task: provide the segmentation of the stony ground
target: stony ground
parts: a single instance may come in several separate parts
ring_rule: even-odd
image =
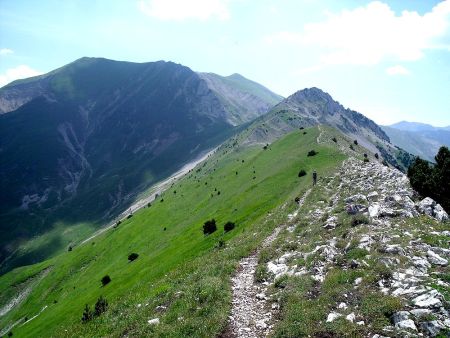
[[[230,318],[230,329],[234,337],[244,337],[246,338],[267,336],[273,327],[274,319],[274,314],[277,309],[277,305],[269,306],[266,294],[269,283],[258,283],[255,279],[255,274],[258,263],[258,258],[259,252],[256,252],[248,257],[242,259],[239,263],[239,267],[237,273],[232,279],[233,300],[232,311]],[[279,225],[270,236],[266,238],[261,247],[265,248],[272,244],[277,237],[280,231],[284,229],[287,225]],[[309,194],[311,190],[308,190],[298,202],[299,208],[302,206],[305,199]]]
[[[240,269],[233,281],[233,309],[231,320],[234,335],[238,337],[260,337],[271,335],[282,337],[313,336],[320,337],[357,336],[372,337],[447,337],[450,333],[450,270],[448,264],[450,257],[450,227],[446,212],[430,198],[420,200],[410,186],[407,177],[398,170],[386,167],[375,161],[366,162],[350,157],[335,176],[321,179],[299,212],[290,215],[291,220],[277,230],[280,234],[274,237],[257,253],[242,260]]]

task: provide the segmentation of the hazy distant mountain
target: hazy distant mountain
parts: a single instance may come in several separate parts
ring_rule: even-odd
[[[435,127],[428,124],[404,121],[391,125],[382,127],[393,143],[413,154],[421,157],[430,161],[434,161],[434,157],[441,146],[446,146],[450,147],[450,127]]]
[[[434,130],[432,131],[441,130],[450,130],[450,126],[442,127],[435,127],[429,124],[422,123],[416,122],[401,121],[397,123],[387,126],[399,130],[415,132],[420,131],[427,131]]]
[[[59,222],[68,225],[80,222],[96,223],[109,218],[122,211],[138,192],[171,173],[206,149],[218,144],[234,131],[236,126],[266,112],[280,98],[267,89],[238,75],[225,78],[211,74],[198,74],[186,67],[170,62],[132,63],[96,58],[84,58],[44,75],[14,82],[0,89],[0,154],[1,158],[0,169],[0,260],[16,248],[20,241],[44,232]]]

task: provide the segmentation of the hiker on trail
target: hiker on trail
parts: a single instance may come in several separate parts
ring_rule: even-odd
[[[317,173],[315,170],[312,175],[313,177],[313,186],[316,185],[317,179]]]

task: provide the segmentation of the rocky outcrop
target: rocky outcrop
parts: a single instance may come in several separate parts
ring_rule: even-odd
[[[449,297],[448,265],[450,257],[448,246],[450,232],[444,229],[448,216],[436,202],[429,198],[415,201],[417,195],[412,189],[406,176],[396,169],[389,168],[376,162],[366,163],[350,157],[343,165],[338,174],[324,180],[319,188],[322,195],[329,196],[329,203],[317,203],[292,219],[294,223],[301,220],[304,236],[295,236],[295,226],[291,225],[291,234],[286,234],[286,241],[293,241],[298,249],[287,252],[277,249],[278,256],[266,264],[269,274],[268,283],[273,284],[283,276],[309,276],[318,283],[317,289],[335,269],[363,271],[362,276],[354,279],[353,286],[346,294],[347,299],[362,299],[366,293],[376,292],[399,299],[403,309],[394,312],[390,319],[391,324],[384,327],[382,333],[366,331],[368,337],[411,337],[422,336],[433,337],[450,330]],[[367,325],[371,318],[366,319],[355,301],[346,302],[338,301],[322,322],[329,323],[344,319],[356,325]],[[365,250],[366,254],[356,258],[346,260],[348,253],[355,248]],[[301,249],[312,247],[308,234],[320,234],[321,241],[316,242],[312,250]],[[371,276],[373,269],[380,269],[381,265],[385,271],[382,275]],[[346,228],[344,240],[335,235],[342,227]],[[350,226],[342,220],[343,213],[350,217]],[[298,265],[299,261],[311,263]],[[359,295],[359,289],[366,291]]]

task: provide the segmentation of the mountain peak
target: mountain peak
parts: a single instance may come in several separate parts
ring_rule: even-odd
[[[328,102],[331,101],[335,102],[331,96],[331,95],[317,87],[310,87],[312,88],[307,88],[298,91],[292,95],[290,97],[298,101],[307,100],[323,100]]]

